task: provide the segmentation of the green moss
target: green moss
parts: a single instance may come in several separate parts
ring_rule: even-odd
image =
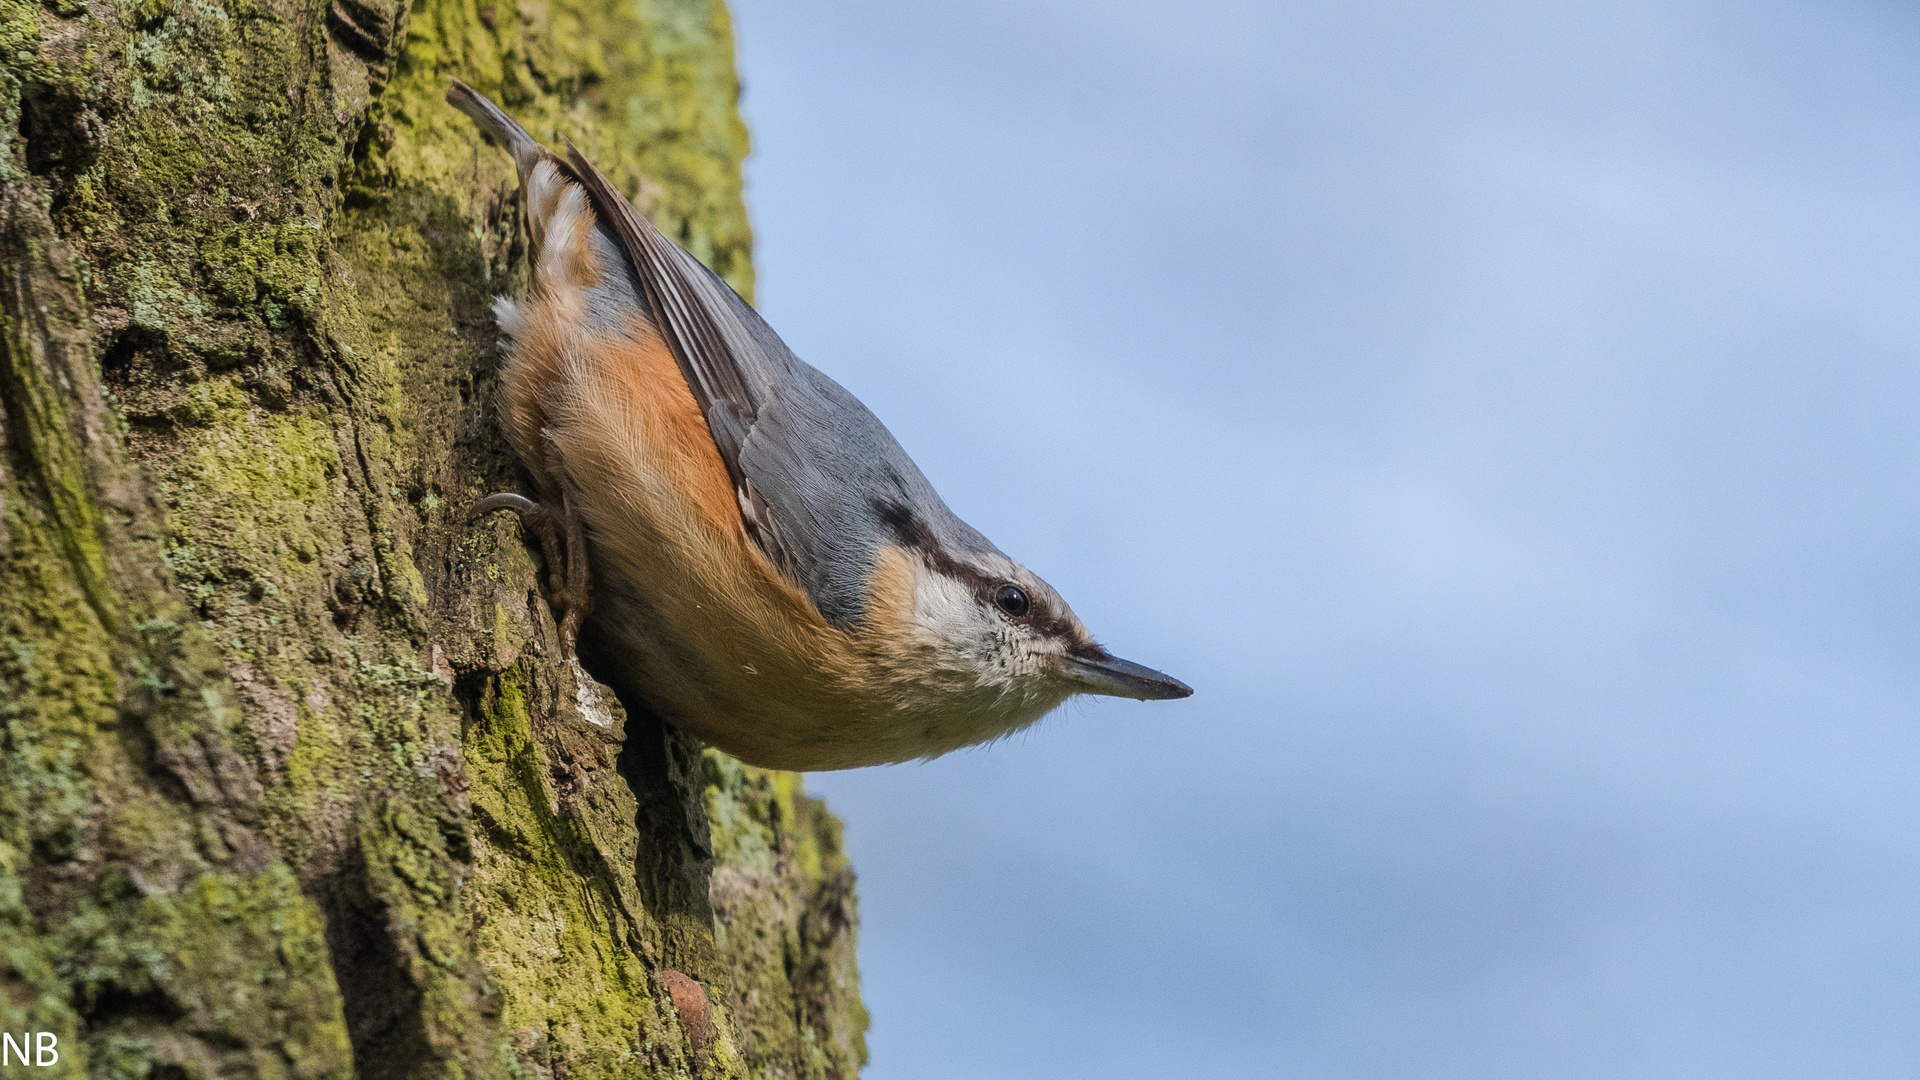
[[[457,901],[460,885],[455,861],[446,845],[446,823],[423,816],[416,800],[395,798],[363,811],[356,835],[366,893],[384,915],[388,939],[397,953],[398,970],[384,977],[402,979],[415,993],[426,1046],[429,1056],[415,1064],[420,1075],[450,1078],[493,1075],[495,1062],[489,1043],[488,996],[469,944],[470,933]]]
[[[295,1080],[349,1077],[351,1052],[324,941],[324,922],[284,867],[273,866],[256,875],[201,873],[178,892],[138,896],[133,880],[110,877],[99,893],[81,904],[62,932],[60,968],[78,1001],[91,1007],[115,994],[153,1001],[157,1016],[124,1015],[91,1032],[94,1042],[109,1034],[114,1071],[144,1076],[161,1063],[197,1069],[212,1062],[180,1058],[176,1034],[192,1034],[209,1045],[240,1048],[230,1052],[250,1072]]]
[[[571,1076],[601,1080],[649,1066],[687,1067],[681,1040],[656,992],[642,953],[626,945],[657,933],[609,880],[609,869],[582,814],[562,809],[550,779],[554,764],[533,730],[523,673],[513,667],[490,682],[463,736],[464,755],[473,790],[476,851],[469,904],[475,912],[476,943],[504,1003],[500,1022],[515,1055],[541,1070],[565,1060]]]
[[[712,888],[720,946],[732,973],[734,1010],[742,1044],[757,1075],[829,1077],[854,1075],[865,1062],[868,1018],[858,996],[855,954],[857,920],[851,867],[842,847],[840,825],[818,800],[805,796],[799,774],[755,769],[710,749],[704,754],[705,804],[711,822],[715,866]]]
[[[109,630],[119,627],[120,609],[109,583],[102,524],[95,502],[84,449],[68,418],[64,397],[54,372],[36,356],[35,327],[24,322],[21,313],[10,312],[0,325],[0,393],[7,399],[8,426],[27,471],[21,479],[26,487],[15,492],[19,505],[28,505],[29,496],[48,514],[43,527],[21,520],[22,531],[32,531],[46,546],[35,555],[64,559],[65,574],[85,597],[93,618]]]
[[[261,298],[299,310],[311,310],[318,301],[320,282],[318,258],[321,250],[317,225],[303,221],[262,226],[239,223],[212,227],[200,238],[199,263],[219,299],[235,306],[250,305]]]
[[[487,185],[511,190],[511,162],[496,148],[486,148],[471,122],[443,102],[446,75],[457,75],[500,102],[534,135],[556,146],[569,137],[665,230],[747,296],[752,297],[751,232],[744,211],[740,165],[750,147],[738,113],[730,18],[718,0],[653,0],[613,5],[583,0],[508,0],[482,5],[459,0],[431,0],[416,6],[409,26],[406,61],[382,99],[382,110],[394,120],[395,137],[382,143],[360,176],[356,190],[371,200],[416,183],[437,184],[478,173]],[[492,15],[491,27],[481,17],[482,6]]]
[[[285,612],[286,604],[268,601],[268,591],[323,588],[326,567],[313,561],[319,547],[312,527],[333,525],[339,516],[327,499],[342,469],[334,428],[321,416],[306,412],[274,413],[256,409],[235,379],[220,377],[198,383],[182,395],[167,413],[178,425],[205,431],[174,459],[159,486],[177,525],[167,547],[167,562],[203,617],[219,622],[254,624],[254,652],[272,652],[278,634],[260,632],[258,621]],[[298,621],[288,620],[287,633],[298,632]]]

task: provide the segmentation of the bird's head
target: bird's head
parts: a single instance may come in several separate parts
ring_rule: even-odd
[[[915,647],[911,653],[948,692],[999,715],[1006,731],[1024,726],[1073,695],[1090,694],[1149,700],[1184,698],[1193,692],[1185,683],[1157,671],[1114,656],[1098,643],[1060,595],[1033,572],[989,546],[953,551],[914,518],[892,515],[899,560],[907,564],[904,585],[912,597],[906,620]]]

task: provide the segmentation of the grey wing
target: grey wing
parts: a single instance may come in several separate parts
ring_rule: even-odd
[[[765,504],[740,466],[739,444],[752,427],[768,386],[750,387],[737,326],[723,315],[728,308],[721,293],[731,295],[731,290],[667,238],[639,213],[570,142],[567,155],[574,176],[587,192],[601,224],[613,232],[637,278],[642,299],[667,342],[704,416],[733,484],[747,532],[776,565],[793,572],[792,559],[767,517]]]
[[[821,614],[838,626],[856,622],[864,612],[873,550],[883,540],[898,539],[904,521],[930,534],[949,552],[994,551],[992,545],[951,513],[887,429],[856,398],[826,376],[797,359],[758,314],[719,277],[660,233],[571,145],[568,158],[601,220],[615,234],[636,276],[644,302],[667,340],[703,414],[733,483],[747,533],[771,560],[805,589]]]
[[[743,445],[742,464],[765,500],[793,559],[799,579],[823,615],[839,626],[856,622],[864,612],[875,548],[885,542],[928,548],[949,556],[995,551],[992,544],[951,513],[889,431],[856,398],[826,376],[795,359],[796,379],[790,390],[764,408]]]

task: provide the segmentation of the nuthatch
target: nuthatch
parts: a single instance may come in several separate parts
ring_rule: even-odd
[[[513,152],[535,252],[530,296],[495,301],[496,322],[509,339],[502,370],[504,430],[538,487],[539,503],[508,493],[481,499],[475,512],[514,509],[544,547],[566,650],[579,642],[593,671],[637,695],[669,721],[753,765],[816,771],[931,757],[1023,729],[1076,693],[1165,700],[1192,693],[1181,681],[1107,653],[1052,588],[953,515],[887,429],[849,392],[793,355],[756,312],[713,273],[655,229],[573,146],[563,162],[485,97],[454,80],[447,99]]]

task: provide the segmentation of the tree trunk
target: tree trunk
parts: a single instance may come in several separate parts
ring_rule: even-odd
[[[378,0],[0,0],[0,420],[0,1033],[53,1033],[60,1061],[35,1075],[139,1078],[853,1077],[866,1056],[855,972],[853,882],[834,819],[789,776],[744,767],[665,727],[638,702],[622,703],[558,654],[537,557],[509,515],[469,523],[464,509],[481,494],[521,487],[495,421],[497,343],[487,303],[525,280],[511,162],[440,99],[448,74],[492,94],[542,139],[572,138],[689,250],[748,294],[752,280],[739,168],[745,149],[727,15],[718,0]]]

